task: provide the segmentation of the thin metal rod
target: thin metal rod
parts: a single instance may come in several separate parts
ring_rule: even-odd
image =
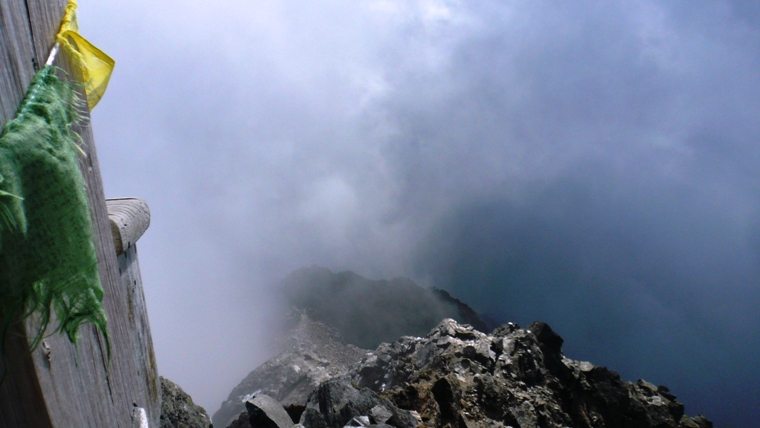
[[[53,62],[60,48],[60,44],[61,43],[57,42],[52,49],[45,65],[48,66],[52,65]]]

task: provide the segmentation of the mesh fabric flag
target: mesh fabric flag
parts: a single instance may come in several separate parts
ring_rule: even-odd
[[[57,68],[49,65],[36,74],[15,118],[6,125],[0,135],[0,312],[3,324],[2,346],[9,327],[33,314],[37,315],[40,325],[31,344],[32,350],[38,345],[54,315],[58,323],[54,331],[66,334],[75,343],[79,326],[92,321],[107,337],[106,317],[102,307],[103,290],[99,279],[96,252],[93,239],[88,201],[78,163],[79,137],[70,127],[78,119],[77,106],[81,104],[71,84],[57,78]]]

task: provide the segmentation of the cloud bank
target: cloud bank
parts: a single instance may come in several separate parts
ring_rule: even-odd
[[[107,95],[92,115],[108,197],[137,195],[150,202],[153,225],[139,245],[159,369],[213,413],[232,387],[270,353],[268,329],[275,313],[273,284],[293,269],[314,264],[380,279],[404,275],[448,290],[472,306],[503,321],[547,320],[566,340],[566,354],[618,369],[625,378],[641,377],[671,387],[692,413],[702,412],[723,426],[743,426],[758,415],[760,371],[753,362],[759,349],[760,257],[760,145],[760,8],[747,2],[599,4],[595,2],[396,0],[349,2],[228,1],[83,4],[79,21],[86,36],[117,59],[117,69]]]

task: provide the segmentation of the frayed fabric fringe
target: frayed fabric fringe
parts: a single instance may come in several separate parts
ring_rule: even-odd
[[[77,342],[79,326],[92,322],[104,335],[110,357],[105,313],[102,306],[103,290],[100,282],[88,200],[78,162],[80,137],[70,128],[81,117],[78,110],[83,104],[72,85],[56,76],[60,69],[47,66],[36,74],[15,118],[6,125],[0,135],[0,316],[1,328],[0,347],[4,348],[6,337],[11,328],[34,314],[36,331],[26,332],[31,337],[30,352],[38,346],[46,334],[65,333],[73,344]],[[52,321],[58,322],[50,333],[48,328]]]

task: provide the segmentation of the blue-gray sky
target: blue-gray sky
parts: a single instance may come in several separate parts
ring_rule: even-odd
[[[616,2],[401,0],[322,1],[137,1],[127,2],[81,2],[79,19],[84,35],[118,61],[108,92],[92,117],[108,197],[141,196],[152,206],[152,226],[138,245],[159,371],[185,388],[201,404],[213,413],[235,384],[268,355],[270,322],[277,310],[271,285],[295,268],[317,264],[378,279],[407,275],[425,285],[437,285],[501,321],[547,321],[566,338],[566,355],[615,368],[627,379],[644,378],[670,387],[686,404],[688,413],[704,413],[723,426],[745,426],[760,415],[760,369],[755,362],[760,348],[760,49],[760,7],[749,1],[662,1]]]

